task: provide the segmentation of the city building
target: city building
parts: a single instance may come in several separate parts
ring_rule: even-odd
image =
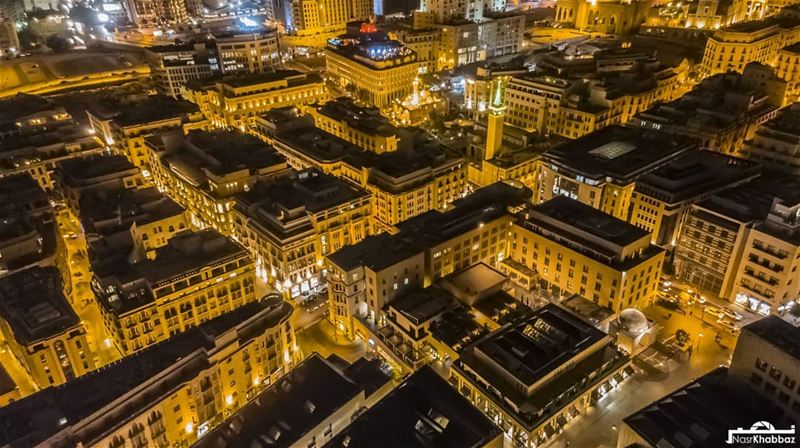
[[[392,386],[390,378],[380,370],[380,363],[376,360],[368,361],[362,358],[350,365],[333,355],[325,359],[317,353],[313,353],[298,364],[278,381],[260,394],[195,444],[193,448],[244,447],[260,446],[264,443],[277,447],[321,447],[344,429],[367,408],[387,394]]]
[[[276,290],[293,298],[319,292],[325,285],[323,274],[324,257],[348,245],[357,243],[371,233],[372,202],[369,194],[364,190],[344,180],[312,168],[276,179],[257,182],[250,190],[237,195],[233,215],[233,237],[251,252],[256,264],[257,274]]]
[[[40,260],[52,254],[56,238],[53,221],[53,208],[46,193],[41,187],[29,174],[16,174],[0,178],[0,270],[12,270]]]
[[[324,446],[331,448],[362,448],[394,445],[409,448],[420,448],[432,446],[444,448],[499,448],[503,446],[503,433],[493,422],[472,405],[431,368],[426,366],[409,376],[396,388],[368,410],[359,416],[346,428]]]
[[[291,5],[292,22],[287,27],[298,44],[304,44],[304,46],[324,46],[326,39],[344,33],[349,22],[357,22],[371,20],[374,10],[373,3],[380,4],[382,0],[331,0],[292,0]]]
[[[129,446],[142,447],[189,446],[259,394],[265,388],[275,383],[300,360],[290,319],[293,307],[277,298],[270,298],[243,307],[204,323],[170,339],[61,386],[48,388],[0,409],[0,419],[3,423],[0,441],[4,446],[44,446],[65,447],[79,445],[89,447]]]
[[[688,137],[696,141],[701,147],[732,155],[740,155],[745,141],[752,138],[758,126],[775,116],[779,107],[783,104],[785,83],[781,81],[776,82],[776,91],[770,91],[771,83],[758,81],[756,77],[762,68],[774,73],[770,68],[758,65],[748,65],[743,74],[733,73],[722,74],[707,78],[690,92],[673,101],[659,104],[636,115],[630,125],[659,130]]]
[[[650,1],[634,0],[601,0],[592,2],[580,0],[557,0],[556,5],[555,21],[569,27],[588,32],[623,35],[628,34],[635,30],[645,21],[650,5]]]
[[[792,175],[800,174],[800,105],[793,104],[778,111],[775,117],[757,127],[751,139],[746,141],[741,151],[743,157],[758,162],[766,169]]]
[[[695,148],[692,143],[663,132],[647,129],[611,126],[570,142],[560,145],[545,152],[540,160],[537,184],[538,191],[534,191],[533,203],[541,203],[561,194],[576,199],[614,217],[625,220],[628,216],[636,180],[642,176],[668,163]]]
[[[471,344],[462,351],[460,358],[451,365],[451,384],[488,417],[519,447],[540,447],[563,429],[565,425],[585,412],[589,407],[633,373],[629,358],[615,346],[611,337],[557,305],[549,304],[534,312],[530,318],[508,324]]]
[[[95,369],[95,361],[88,344],[86,331],[79,318],[70,306],[62,288],[61,276],[56,268],[35,266],[0,278],[0,329],[11,353],[38,387],[59,386]]]
[[[194,130],[183,136],[165,135],[152,135],[146,139],[145,145],[150,154],[153,179],[156,185],[187,210],[192,225],[199,228],[212,227],[227,236],[232,233],[234,196],[251,189],[257,181],[286,173],[288,167],[285,159],[270,146],[251,136],[234,131],[204,131]]]
[[[508,227],[514,219],[512,213],[524,204],[530,196],[530,190],[518,184],[496,183],[455,202],[446,212],[430,211],[396,225],[395,234],[383,233],[368,237],[359,243],[345,247],[327,257],[328,274],[329,318],[338,330],[352,338],[355,336],[355,319],[371,325],[384,323],[384,306],[406,291],[428,286],[437,279],[480,262],[494,264],[508,256]]]
[[[467,163],[460,154],[424,133],[414,129],[400,128],[398,150],[379,154],[365,150],[360,146],[315,127],[311,117],[298,117],[296,112],[286,109],[273,111],[257,119],[254,132],[262,138],[272,143],[294,169],[301,170],[312,168],[349,180],[372,194],[373,217],[376,230],[390,230],[393,225],[429,211],[443,209],[467,192]]]
[[[93,191],[119,189],[135,189],[143,186],[144,182],[140,171],[123,155],[107,155],[100,155],[63,160],[57,163],[55,174],[56,175],[58,191],[69,209],[75,216],[79,216],[79,203],[83,195]]]
[[[473,117],[477,119],[486,115],[489,111],[489,107],[492,102],[492,93],[498,81],[501,86],[506,84],[510,81],[511,77],[524,74],[528,72],[528,68],[523,65],[506,65],[483,64],[475,66],[475,73],[470,72],[463,76],[464,90],[464,104],[467,110],[471,112]]]
[[[784,47],[780,50],[776,59],[775,68],[777,77],[787,82],[786,101],[788,103],[796,102],[800,97],[800,70],[800,44],[795,44]]]
[[[770,176],[765,176],[751,182],[716,193],[708,199],[693,205],[689,211],[679,236],[674,259],[675,271],[678,277],[720,297],[732,300],[738,285],[737,280],[751,229],[766,218],[775,199],[791,203],[800,200],[796,192],[800,185],[795,179]]]
[[[794,421],[800,420],[800,399],[797,395],[797,373],[800,366],[800,347],[797,343],[800,338],[800,328],[777,316],[769,316],[742,327],[730,364],[729,375],[738,379],[743,383],[749,383],[750,388],[771,402],[773,406],[777,405],[785,416]]]
[[[150,69],[151,78],[156,85],[157,91],[161,94],[176,98],[181,97],[181,88],[192,80],[208,78],[219,71],[219,63],[216,57],[216,53],[210,53],[205,42],[199,43],[198,42],[155,46],[145,48],[146,61]]]
[[[703,74],[707,76],[733,71],[741,73],[750,62],[757,62],[772,66],[783,48],[796,43],[800,40],[800,19],[789,15],[778,15],[761,20],[740,22],[729,26],[718,29],[707,41],[701,67]]]
[[[390,107],[393,102],[402,100],[411,93],[413,82],[419,72],[419,64],[415,53],[399,41],[388,38],[385,33],[376,31],[367,27],[356,33],[345,34],[329,40],[325,51],[327,75],[341,88],[351,92],[354,97],[367,104],[383,109]]]
[[[326,98],[325,87],[319,75],[302,73],[291,70],[282,70],[271,73],[229,76],[192,82],[185,86],[183,92],[184,97],[197,105],[212,125],[221,128],[237,128],[244,132],[251,124],[251,118],[275,108],[315,103]]]
[[[156,249],[154,258],[135,262],[122,253],[103,259],[92,266],[94,277],[91,284],[99,302],[104,328],[112,343],[124,354],[128,355],[158,343],[207,321],[255,301],[255,266],[247,251],[231,240],[210,229],[197,232],[185,232],[172,237],[165,246]]]
[[[767,421],[776,428],[784,429],[792,426],[793,421],[785,418],[774,405],[748,388],[747,383],[736,378],[723,368],[718,368],[624,418],[619,428],[618,448],[640,447],[653,448],[672,445],[705,446],[726,446],[730,430],[741,428],[747,430],[759,421]]]
[[[558,196],[548,201],[528,207],[518,214],[518,219],[511,228],[512,240],[508,257],[537,273],[541,286],[549,289],[554,295],[567,296],[576,293],[591,300],[601,306],[619,312],[627,308],[645,309],[655,298],[664,260],[664,250],[652,244],[651,233],[566,196]]]
[[[4,367],[0,365],[0,407],[5,406],[21,398],[21,394],[19,388]]]
[[[198,17],[202,15],[202,9],[196,9],[201,7],[202,3],[191,0],[125,0],[126,8],[129,20],[135,24],[141,26],[155,26],[163,24],[180,24],[187,23],[190,17]]]
[[[379,154],[397,150],[400,138],[399,131],[377,108],[359,105],[352,99],[348,97],[340,97],[322,104],[315,104],[303,109],[313,118],[315,127],[369,151]]]
[[[215,43],[219,67],[224,74],[245,73],[264,73],[280,69],[282,65],[277,29],[263,29],[250,32],[231,32],[213,33],[213,39]]]
[[[628,221],[633,224],[651,233],[653,243],[662,247],[674,247],[689,209],[691,205],[706,199],[718,191],[750,181],[760,175],[761,166],[757,163],[709,151],[691,151],[636,180],[632,198]]]
[[[171,130],[186,132],[191,129],[206,128],[207,124],[197,106],[186,101],[178,100],[161,95],[155,96],[110,98],[94,102],[87,112],[89,122],[97,136],[118,153],[126,156],[134,166],[142,170],[143,177],[150,179],[150,161],[144,143],[144,138],[155,132],[164,132]]]
[[[800,298],[800,285],[797,279],[797,271],[800,261],[800,200],[788,200],[774,198],[765,220],[753,226],[748,233],[737,275],[735,279],[732,298],[735,302],[761,314],[782,313],[797,305]]]
[[[647,27],[685,28],[713,30],[728,26],[741,21],[750,19],[745,18],[743,9],[749,1],[738,0],[721,2],[719,1],[693,0],[688,2],[668,3],[657,2],[650,8],[645,23]]]

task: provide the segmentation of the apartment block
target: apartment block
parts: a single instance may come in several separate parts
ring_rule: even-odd
[[[55,174],[58,191],[71,212],[77,216],[80,209],[79,203],[84,194],[95,191],[117,189],[134,189],[142,187],[145,183],[139,170],[123,155],[98,155],[64,160],[57,163]]]
[[[390,120],[382,115],[377,108],[359,105],[352,99],[348,97],[340,97],[322,104],[312,105],[303,109],[313,118],[315,127],[369,151],[379,154],[397,150],[400,138],[400,130],[391,124]]]
[[[751,139],[745,142],[741,152],[744,157],[759,163],[766,169],[791,175],[800,174],[800,105],[793,104],[778,111],[775,117],[757,127]]]

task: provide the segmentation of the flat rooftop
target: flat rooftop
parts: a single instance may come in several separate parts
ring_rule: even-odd
[[[123,103],[109,99],[90,105],[89,112],[101,119],[112,121],[121,127],[136,126],[171,119],[183,118],[187,115],[201,112],[198,106],[185,100],[179,100],[163,95],[152,95],[131,103]]]
[[[21,213],[28,213],[43,208],[50,208],[50,203],[47,194],[33,177],[26,173],[7,176],[0,178],[0,216],[6,216],[10,214],[18,215]]]
[[[113,176],[119,174],[136,173],[136,167],[123,155],[95,155],[91,156],[71,158],[62,160],[57,163],[57,169],[62,180],[70,186],[80,186],[90,182],[95,179],[107,176]]]
[[[40,96],[27,94],[18,94],[13,97],[6,99],[0,100],[0,126],[4,126],[8,123],[12,123],[19,119],[30,115],[57,108],[57,106],[46,98]]]
[[[323,80],[318,74],[310,73],[306,74],[295,70],[279,70],[274,72],[254,73],[223,76],[219,81],[223,85],[233,88],[238,88],[276,82],[286,80],[288,87],[292,87],[315,83],[319,83]]]
[[[374,271],[382,270],[425,250],[478,227],[509,212],[509,208],[521,206],[531,197],[531,190],[519,184],[512,185],[505,182],[497,182],[454,202],[452,208],[444,212],[430,211],[401,223],[397,226],[399,232],[393,236],[386,233],[370,236],[356,244],[347,246],[328,257],[330,261],[347,271],[363,265]]]
[[[396,311],[410,321],[415,325],[421,325],[434,318],[448,309],[457,306],[456,300],[445,291],[435,287],[430,287],[411,291],[393,300],[386,306],[390,309]]]
[[[18,387],[4,367],[0,364],[0,396],[10,393],[17,389]]]
[[[706,195],[710,192],[756,177],[760,174],[760,165],[755,162],[706,150],[686,153],[664,165],[646,174],[636,181],[635,190],[639,193],[664,201],[671,204],[701,195]]]
[[[343,120],[352,128],[359,130],[368,134],[384,136],[392,136],[397,135],[398,129],[385,117],[381,115],[378,108],[357,105],[353,99],[348,97],[340,97],[315,107],[318,113],[338,121]]]
[[[94,191],[82,196],[80,200],[80,220],[85,233],[106,233],[110,231],[129,230],[133,224],[142,225],[173,216],[177,216],[184,212],[184,208],[162,193],[155,187],[136,189],[124,189]]]
[[[144,385],[150,391],[126,402],[126,406],[117,406],[107,413],[108,424],[92,430],[76,430],[76,442],[91,447],[104,432],[171,395],[186,383],[208,369],[210,361],[208,354],[225,334],[233,333],[240,346],[277,324],[291,314],[293,307],[277,298],[271,298],[257,302],[252,302],[176,335],[165,341],[142,350],[60,386],[46,388],[0,409],[0,445],[18,448],[33,448],[64,429],[63,418],[70,425],[80,426],[81,422],[130,392]],[[165,375],[166,371],[178,365],[181,369]],[[256,320],[250,320],[256,316],[261,316]]]
[[[311,215],[333,211],[354,201],[369,198],[369,193],[342,179],[312,168],[278,178],[259,181],[248,192],[237,195],[237,210],[253,220],[274,235],[282,239],[314,230]]]
[[[745,384],[728,375],[726,368],[718,368],[642,409],[623,419],[630,428],[652,446],[663,446],[722,447],[727,445],[728,430],[740,428],[749,429],[755,422],[766,421],[781,429],[787,428],[795,423],[786,419],[774,405],[751,389]]]
[[[601,180],[611,177],[614,182],[626,183],[632,181],[637,177],[666,163],[695,145],[679,137],[658,131],[613,125],[544,152],[545,160],[580,175]]]
[[[119,314],[151,303],[154,299],[155,290],[167,282],[171,282],[180,277],[189,275],[209,266],[221,266],[233,261],[237,267],[252,263],[247,251],[232,240],[211,229],[206,229],[197,232],[187,231],[176,235],[169,240],[166,246],[156,249],[155,259],[147,259],[137,263],[130,263],[125,255],[105,260],[92,267],[96,275],[106,283],[114,286],[117,291],[99,298],[107,308]],[[173,287],[169,286],[169,292],[173,292]]]
[[[286,448],[291,447],[312,430],[351,401],[364,393],[363,387],[317,353],[313,353],[274,384],[260,394],[193,446],[195,448],[260,447]],[[380,363],[375,359],[367,365],[384,378],[384,383],[391,379],[380,371]]]
[[[778,198],[788,203],[795,203],[800,202],[800,181],[794,176],[783,176],[769,175],[771,176],[760,177],[749,182],[716,193],[710,198],[697,204],[697,206],[710,210],[741,222],[748,222],[766,219],[774,199]]]
[[[748,332],[755,335],[776,347],[796,359],[800,360],[800,327],[795,326],[780,317],[774,316],[767,316],[743,327],[741,332]]]
[[[459,448],[482,447],[502,436],[501,430],[471,404],[428,366],[424,366],[414,373],[389,394],[355,420],[323,447],[330,448],[368,448],[381,447],[426,448],[430,447],[445,448]]]
[[[73,310],[63,293],[61,276],[57,268],[36,266],[0,278],[0,315],[10,326],[18,342],[23,345],[29,345],[58,335],[69,330],[79,328],[80,320]]]
[[[326,50],[337,54],[366,66],[373,70],[382,70],[416,62],[416,53],[397,40],[390,39],[387,34],[379,31],[366,33],[348,34],[329,39]],[[378,65],[390,60],[391,64],[383,66]]]

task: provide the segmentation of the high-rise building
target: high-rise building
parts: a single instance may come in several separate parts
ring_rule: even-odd
[[[288,167],[285,159],[267,144],[251,136],[232,131],[192,131],[185,136],[165,135],[152,135],[146,139],[146,147],[150,154],[155,184],[186,209],[193,225],[200,228],[211,227],[225,235],[231,235],[233,227],[233,215],[234,197],[238,194],[249,191],[258,180],[271,178],[286,173]]]
[[[279,178],[257,182],[248,191],[237,195],[233,215],[233,237],[251,252],[256,263],[257,275],[265,279],[270,286],[292,298],[319,292],[325,285],[325,280],[322,276],[324,257],[348,245],[357,243],[371,233],[372,202],[369,194],[364,190],[343,179],[322,173],[316,169],[310,169]]]
[[[273,29],[266,29],[245,33],[241,32],[225,33],[216,33],[212,35],[216,46],[216,55],[220,70],[225,74],[246,73],[263,73],[277,70],[282,67],[282,63],[277,30]]]
[[[326,51],[326,64],[327,74],[342,88],[352,92],[353,96],[366,103],[382,109],[390,107],[393,102],[402,100],[412,92],[412,85],[419,72],[419,64],[415,53],[399,41],[388,38],[385,34],[367,28],[356,34],[343,35],[329,41]]]
[[[64,384],[94,369],[95,360],[88,343],[86,330],[64,294],[60,273],[56,268],[35,266],[9,275],[0,279],[0,326],[3,336],[15,358],[24,366],[25,370],[40,388]]]
[[[56,388],[48,388],[0,409],[0,420],[7,423],[0,437],[0,443],[6,446],[54,446],[119,447],[123,446],[146,447],[190,446],[267,387],[278,382],[301,359],[290,318],[293,307],[275,296],[242,307],[196,326],[159,344]]]

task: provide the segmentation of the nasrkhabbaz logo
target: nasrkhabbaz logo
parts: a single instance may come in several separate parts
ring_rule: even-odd
[[[787,444],[794,445],[796,440],[795,425],[791,425],[789,429],[777,429],[770,423],[766,421],[760,421],[755,423],[748,429],[739,428],[729,430],[726,443],[730,445],[737,444],[761,444],[768,445]]]

